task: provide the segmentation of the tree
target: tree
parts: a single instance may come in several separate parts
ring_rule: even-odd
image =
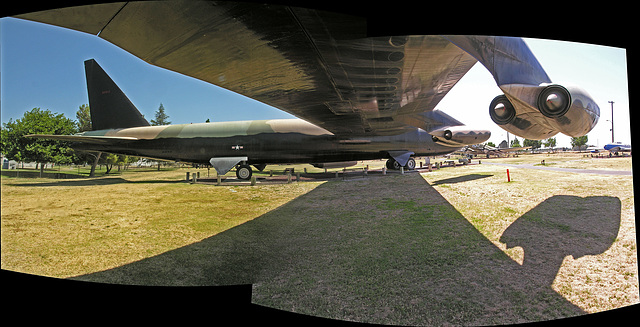
[[[88,131],[92,130],[92,124],[91,120],[90,109],[88,105],[84,104],[79,107],[79,109],[76,113],[76,115],[78,130],[80,132]]]
[[[543,143],[545,145],[543,146],[550,148],[554,148],[556,145],[556,138],[554,137],[546,139]]]
[[[76,124],[71,119],[65,118],[63,114],[54,114],[47,110],[43,110],[34,107],[31,111],[25,112],[22,118],[15,121],[11,120],[7,123],[4,123],[2,128],[1,147],[0,151],[8,157],[17,161],[34,161],[40,164],[41,173],[44,169],[44,164],[48,162],[63,163],[71,163],[74,159],[74,155],[67,142],[43,139],[25,138],[24,135],[33,134],[69,135],[75,133],[77,130]]]
[[[105,158],[106,174],[109,174],[114,164],[118,164],[116,163],[120,160],[119,159],[118,155],[114,154],[108,153]]]
[[[511,141],[510,147],[521,147],[519,140],[518,141],[517,137],[514,137],[514,140]]]
[[[573,148],[578,147],[579,150],[588,143],[588,136],[586,135],[583,136],[577,137],[571,137],[571,144]]]
[[[541,147],[542,145],[542,141],[540,140],[534,140],[524,139],[523,144],[524,147],[532,146],[532,149],[537,149]]]
[[[165,110],[162,103],[161,103],[155,115],[155,121],[153,118],[151,121],[151,125],[156,126],[164,125],[168,125],[172,123],[168,120],[169,116],[165,113]]]

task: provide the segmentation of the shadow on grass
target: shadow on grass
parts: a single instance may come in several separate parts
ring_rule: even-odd
[[[485,325],[518,323],[560,318],[584,314],[582,310],[554,291],[551,286],[564,257],[602,253],[612,244],[620,224],[620,200],[612,197],[551,197],[518,219],[502,236],[509,246],[522,246],[525,251],[525,264],[521,267],[481,234],[450,204],[418,174],[357,181],[325,183],[308,193],[256,219],[191,245],[113,269],[73,278],[77,280],[122,284],[145,285],[194,286],[253,284],[252,302],[259,305],[308,315],[372,323],[411,325]]]
[[[109,185],[130,183],[133,184],[152,184],[175,183],[186,182],[183,180],[146,180],[132,181],[119,177],[98,177],[96,178],[88,178],[69,180],[60,180],[48,182],[22,183],[12,183],[11,186],[28,187],[42,187],[71,186],[69,187],[82,186]]]
[[[444,179],[436,181],[431,185],[433,185],[450,184],[464,182],[474,180],[476,180],[494,176],[491,174],[470,174],[462,176],[461,176]]]
[[[65,172],[61,172],[53,170],[46,170],[41,173],[40,170],[10,170],[4,169],[0,171],[0,175],[8,177],[33,178],[46,178],[65,179],[86,178],[87,175]]]

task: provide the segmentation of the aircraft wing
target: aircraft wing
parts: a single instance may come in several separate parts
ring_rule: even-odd
[[[362,135],[384,135],[397,134],[419,127],[428,131],[437,123],[429,113],[456,83],[477,62],[472,56],[442,36],[377,37],[366,38],[366,21],[354,17],[311,9],[249,3],[194,1],[142,1],[140,2],[112,3],[57,9],[20,15],[16,17],[74,29],[96,35],[122,48],[149,63],[211,83],[276,107],[337,134]]]
[[[56,25],[97,35],[151,64],[208,82],[281,109],[338,135],[393,135],[420,128],[429,132],[443,126],[458,126],[460,122],[432,114],[436,105],[476,62],[480,61],[491,73],[498,84],[517,96],[515,89],[551,82],[529,49],[520,38],[471,36],[395,36],[368,37],[366,19],[312,9],[254,3],[177,0],[110,3],[55,9],[20,15],[15,17]],[[519,127],[529,129],[532,123],[518,119]],[[542,136],[549,131],[535,129]]]
[[[34,134],[26,135],[24,137],[31,138],[36,138],[51,139],[61,141],[78,142],[82,143],[95,144],[112,144],[133,141],[139,139],[134,137],[126,137],[104,136],[93,136],[71,135],[56,135]]]

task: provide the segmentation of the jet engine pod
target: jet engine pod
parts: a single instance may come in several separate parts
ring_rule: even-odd
[[[551,137],[559,132],[545,122],[545,118],[540,113],[537,109],[524,105],[518,101],[518,106],[514,106],[511,100],[505,95],[499,95],[493,99],[489,107],[489,113],[492,121],[498,125],[503,129],[513,134],[529,139],[543,139]]]
[[[433,142],[437,144],[453,147],[460,147],[466,145],[482,143],[489,139],[491,134],[489,130],[474,129],[466,126],[451,126],[433,130],[428,133],[431,134]]]
[[[600,111],[598,106],[592,98],[583,89],[573,86],[564,87],[559,85],[553,84],[544,86],[538,95],[537,106],[541,113],[548,118],[547,121],[552,127],[566,135],[574,137],[586,135],[597,123]]]
[[[585,135],[595,126],[599,117],[599,108],[588,94],[583,90],[575,86],[567,87],[556,84],[548,84],[544,83],[539,85],[517,84],[507,84],[499,86],[505,93],[494,98],[490,105],[489,112],[492,120],[502,128],[512,133],[525,138],[535,140],[545,139],[551,137],[559,132],[572,137]]]
[[[550,85],[543,88],[538,96],[537,103],[537,107],[544,116],[551,118],[563,117],[570,108],[571,100],[571,95],[567,89],[559,85]]]
[[[505,95],[500,95],[493,99],[490,105],[489,111],[491,119],[498,125],[503,125],[508,124],[512,122],[516,115],[515,109],[509,100]]]

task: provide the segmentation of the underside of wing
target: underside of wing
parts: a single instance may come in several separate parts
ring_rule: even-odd
[[[417,127],[429,130],[435,123],[429,113],[465,73],[476,63],[476,59],[446,39],[439,36],[366,37],[366,22],[357,18],[310,9],[248,3],[196,1],[144,1],[65,8],[23,15],[17,17],[70,28],[94,34],[124,49],[149,63],[211,83],[276,107],[339,135],[381,135],[398,134]]]

